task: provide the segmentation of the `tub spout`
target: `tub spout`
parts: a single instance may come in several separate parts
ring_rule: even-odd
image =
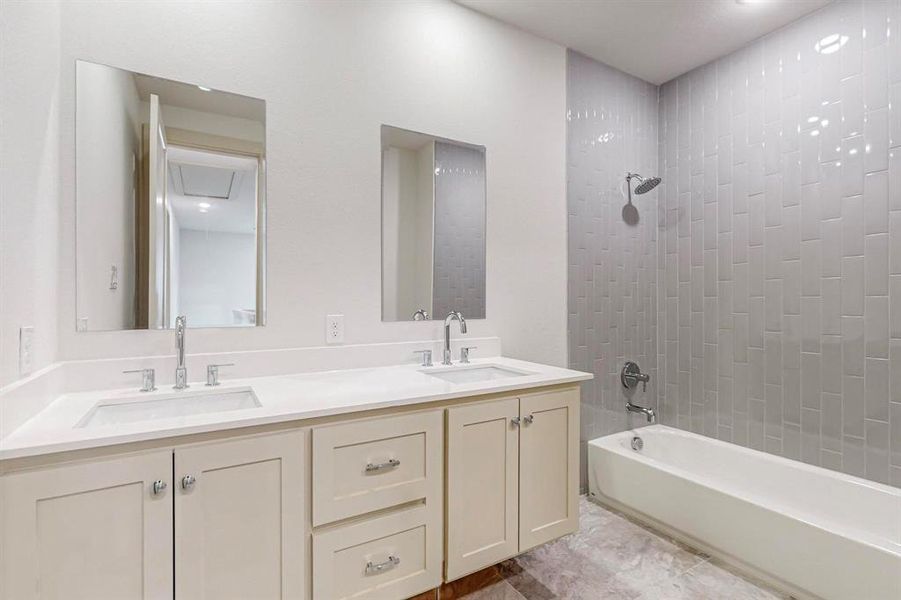
[[[654,423],[656,419],[656,414],[654,410],[650,408],[641,407],[630,402],[626,402],[626,408],[628,412],[644,414],[649,424],[650,423]]]

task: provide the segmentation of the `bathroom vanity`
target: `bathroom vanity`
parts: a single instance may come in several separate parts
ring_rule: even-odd
[[[196,383],[186,390],[83,392],[62,396],[0,442],[0,485],[2,489],[2,598],[314,598],[408,598],[578,529],[579,383],[590,374],[497,357],[453,367],[398,366],[238,380],[210,388]]]

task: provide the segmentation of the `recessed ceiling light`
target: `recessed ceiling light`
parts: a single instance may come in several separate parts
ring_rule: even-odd
[[[207,92],[211,91],[211,88],[199,85],[196,87],[202,91]]]
[[[211,204],[207,202],[201,202],[197,204],[200,209],[209,209],[211,206]]]
[[[201,213],[208,213],[208,209],[200,208],[199,211]]]

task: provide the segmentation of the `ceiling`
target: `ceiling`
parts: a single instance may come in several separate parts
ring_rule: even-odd
[[[567,47],[652,83],[661,84],[735,50],[760,37],[828,4],[832,0],[455,0],[461,4]]]
[[[168,181],[167,198],[175,215],[179,229],[250,234],[256,229],[256,185],[257,163],[255,158],[229,155],[170,145],[167,151]]]

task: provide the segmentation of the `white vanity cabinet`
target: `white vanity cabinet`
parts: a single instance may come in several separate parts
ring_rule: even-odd
[[[304,501],[303,434],[299,430],[167,449],[103,460],[87,461],[10,474],[0,478],[4,493],[1,597],[5,600],[48,599],[172,599],[174,589],[176,597],[196,599],[283,599],[304,597]]]
[[[433,409],[316,427],[312,430],[312,506],[313,600],[340,600],[348,598],[380,600],[404,599],[440,585],[443,541],[444,410]]]
[[[305,479],[303,431],[292,431],[177,448],[174,453],[175,597],[202,600],[257,600],[300,599],[304,597],[304,570],[305,540],[304,497]]]
[[[447,423],[447,523],[446,580],[452,580],[504,560],[540,544],[578,530],[578,489],[579,391],[577,387],[563,390],[530,394],[449,408]]]
[[[568,383],[524,392],[452,398],[429,403],[266,425],[235,431],[214,431],[167,439],[0,462],[0,600],[173,600],[339,600],[343,599],[404,600],[578,529],[578,387]]]
[[[173,597],[173,554],[172,451],[164,450],[88,462],[74,463],[7,475],[1,478],[2,502],[0,595],[5,600],[26,600],[163,599]]]

